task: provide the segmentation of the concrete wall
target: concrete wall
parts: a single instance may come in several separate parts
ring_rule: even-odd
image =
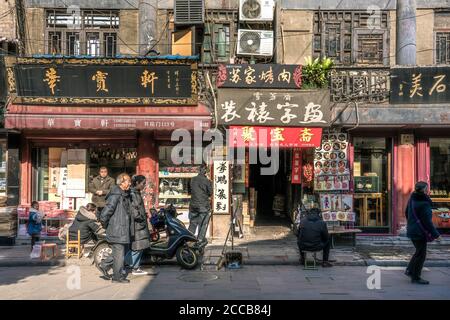
[[[125,55],[136,55],[139,50],[138,42],[139,43],[139,10],[120,10],[120,22],[118,42],[118,53]]]
[[[340,10],[338,9],[366,10],[371,5],[375,5],[383,9],[387,9],[391,10],[396,8],[396,1],[392,0],[379,0],[375,1],[359,0],[300,0],[276,0],[283,8],[290,9],[306,9],[315,10],[319,7],[324,10]],[[417,8],[423,9],[438,8],[450,8],[450,0],[417,0]]]
[[[45,54],[45,12],[43,8],[26,8],[26,35],[27,39],[26,44],[26,55],[37,54]]]
[[[435,46],[434,39],[434,10],[417,10],[416,15],[416,25],[417,23],[416,32],[416,63],[419,65],[430,65],[434,63],[433,54]]]
[[[281,37],[277,42],[277,51],[278,55],[277,60],[280,63],[293,64],[304,63],[304,57],[312,55],[313,27],[313,11],[289,10],[281,10],[279,20],[280,29],[284,30],[279,35],[284,34],[284,46]]]
[[[15,0],[2,0],[0,3],[0,15],[3,15],[0,19],[0,38],[7,38],[8,40],[17,39],[16,32],[16,19]],[[5,14],[12,9],[12,12],[5,16],[3,16]]]

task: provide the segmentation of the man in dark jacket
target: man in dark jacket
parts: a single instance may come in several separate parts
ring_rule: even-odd
[[[132,270],[132,275],[147,275],[148,273],[140,268],[140,263],[144,250],[150,246],[150,235],[147,216],[143,200],[140,192],[145,188],[146,182],[145,176],[139,175],[132,176],[132,186],[130,190],[131,202],[131,246],[131,250],[129,250],[125,258],[125,262]]]
[[[80,242],[83,244],[96,239],[96,234],[102,232],[101,224],[97,221],[96,210],[96,206],[90,202],[86,207],[82,206],[76,216],[73,223],[69,229],[69,236],[71,240],[77,239],[78,235],[78,231],[80,231]]]
[[[92,202],[97,206],[97,217],[99,218],[101,212],[106,202],[106,196],[111,190],[115,184],[115,180],[108,175],[108,169],[105,167],[101,167],[99,171],[99,175],[92,180],[89,185],[89,191],[93,194],[92,198]]]
[[[189,191],[191,196],[189,210],[189,231],[195,234],[197,227],[199,227],[198,235],[197,237],[203,245],[207,240],[205,239],[210,217],[211,206],[210,205],[212,193],[212,182],[206,177],[207,167],[204,163],[199,167],[199,174],[191,179],[189,186]]]
[[[109,278],[108,270],[112,267],[113,271],[112,281],[119,283],[127,283],[130,281],[121,276],[124,268],[124,259],[126,247],[130,244],[131,240],[130,229],[130,201],[129,190],[131,183],[130,175],[124,173],[119,175],[116,182],[117,184],[108,195],[106,199],[106,204],[101,214],[100,219],[101,224],[106,230],[106,240],[112,245],[112,255],[108,257],[97,266],[106,278]]]
[[[407,237],[411,239],[416,250],[409,263],[405,273],[406,275],[410,276],[413,283],[422,284],[429,284],[429,282],[421,278],[421,272],[426,258],[427,242],[431,242],[435,240],[440,240],[440,235],[432,223],[432,201],[426,193],[427,192],[428,184],[420,181],[416,183],[415,190],[411,195],[406,208],[405,214],[407,221]]]
[[[319,251],[323,250],[323,256],[322,267],[330,267],[333,265],[328,261],[331,244],[326,223],[320,218],[320,210],[316,208],[312,208],[308,213],[306,217],[301,220],[298,233],[298,246],[300,253],[300,263],[304,264],[305,255],[303,251]]]

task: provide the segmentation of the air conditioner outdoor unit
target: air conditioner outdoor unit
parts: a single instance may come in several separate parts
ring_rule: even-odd
[[[255,56],[273,56],[273,48],[274,42],[273,35],[273,31],[261,30],[255,30],[239,29],[238,32],[238,40],[237,53],[238,55]]]
[[[274,8],[275,4],[273,0],[240,0],[239,7],[239,16],[240,21],[272,21],[274,16]]]

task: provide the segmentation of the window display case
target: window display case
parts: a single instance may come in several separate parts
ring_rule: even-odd
[[[181,215],[177,218],[186,223],[189,223],[188,213],[190,200],[189,189],[190,179],[198,174],[198,166],[192,165],[175,165],[171,158],[173,146],[159,146],[159,152],[159,202],[158,204],[160,207],[169,204],[173,204]]]

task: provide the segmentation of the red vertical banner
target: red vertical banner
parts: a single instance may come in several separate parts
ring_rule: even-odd
[[[293,151],[292,161],[292,166],[291,183],[294,184],[301,184],[302,179],[301,175],[302,161],[302,154],[301,149],[297,148],[294,148]]]

